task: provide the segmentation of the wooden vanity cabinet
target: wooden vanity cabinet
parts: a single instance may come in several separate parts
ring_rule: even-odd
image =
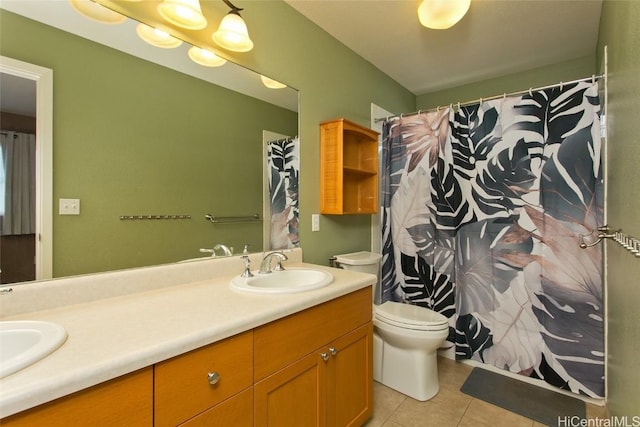
[[[159,363],[154,366],[154,426],[176,426],[186,422],[196,416],[202,415],[186,424],[191,426],[207,424],[206,420],[216,417],[216,423],[211,425],[225,425],[218,422],[223,417],[233,417],[236,409],[242,410],[233,424],[228,425],[241,426],[252,426],[251,411],[251,398],[251,387],[253,383],[253,332],[248,331]],[[246,389],[250,389],[241,396],[234,396]]]
[[[320,213],[325,214],[376,214],[378,209],[378,139],[379,133],[344,119],[338,119],[320,124]]]
[[[361,426],[372,414],[372,289],[368,287],[264,325],[126,375],[1,420],[2,427],[73,426],[180,426],[185,427],[208,426],[240,427],[263,426],[281,427],[318,426]]]
[[[141,427],[153,425],[153,375],[152,368],[149,367],[86,389],[3,419],[0,422],[3,427],[58,427],[81,426],[103,427],[122,426]]]
[[[366,288],[353,293],[273,322],[254,330],[255,373],[254,398],[255,426],[359,426],[372,415],[372,359],[371,288]]]

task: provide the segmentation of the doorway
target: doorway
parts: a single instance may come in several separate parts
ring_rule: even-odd
[[[0,97],[2,101],[0,123],[5,138],[12,140],[22,135],[35,134],[35,155],[33,161],[33,213],[33,227],[24,232],[7,231],[0,243],[0,259],[1,269],[0,280],[1,284],[52,278],[52,99],[53,72],[49,69],[0,55]],[[2,215],[5,216],[5,193],[12,194],[11,188],[7,188],[3,181],[2,186]],[[4,165],[7,164],[3,158],[2,176],[6,176]],[[7,152],[3,143],[3,153]]]

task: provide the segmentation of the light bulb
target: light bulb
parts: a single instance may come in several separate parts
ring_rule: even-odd
[[[164,48],[175,48],[181,45],[182,41],[172,36],[168,33],[160,29],[151,27],[141,23],[136,26],[136,31],[140,38],[146,42],[154,46]]]
[[[261,80],[264,86],[271,89],[280,89],[285,88],[288,86],[284,84],[277,81],[261,75]]]
[[[438,29],[448,29],[462,19],[469,9],[471,0],[423,0],[419,6],[418,11],[418,15],[420,23],[427,28]]]
[[[239,52],[245,52],[250,51],[253,47],[253,43],[249,37],[247,28],[245,22],[237,12],[232,11],[223,18],[218,29],[212,36],[214,41],[220,46],[228,50]]]
[[[190,59],[199,64],[204,66],[211,67],[218,67],[223,65],[226,63],[225,59],[220,57],[212,52],[211,51],[194,46],[192,46],[188,52]]]
[[[117,24],[124,22],[126,18],[124,15],[111,10],[96,2],[89,0],[70,0],[70,3],[76,11],[89,18],[102,23]]]
[[[157,8],[159,13],[164,19],[173,24],[183,28],[195,30],[206,28],[207,22],[201,11],[199,0],[164,0]]]

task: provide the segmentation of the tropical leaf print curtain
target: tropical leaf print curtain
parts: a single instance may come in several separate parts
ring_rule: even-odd
[[[393,119],[385,123],[383,135],[382,210],[383,264],[382,275],[383,301],[394,300],[428,307],[450,318],[449,341],[458,359],[471,359],[542,380],[561,388],[594,397],[604,397],[604,308],[602,294],[602,254],[599,246],[581,250],[577,237],[592,233],[603,221],[603,185],[601,172],[598,85],[588,81],[467,106],[455,111],[448,109]]]
[[[299,247],[298,221],[299,217],[298,192],[299,172],[299,138],[291,138],[269,142],[267,148],[267,159],[269,172],[270,216],[270,249],[283,249]]]

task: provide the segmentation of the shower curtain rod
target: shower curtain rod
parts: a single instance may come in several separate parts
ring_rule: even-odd
[[[485,98],[481,98],[463,102],[457,102],[455,105],[458,109],[463,106],[467,106],[486,101],[512,96],[548,89],[590,80],[594,82],[604,77],[602,73],[601,75],[595,75],[567,82],[562,82],[550,85],[518,91],[516,92],[506,93]],[[398,117],[405,117],[419,114],[425,112],[437,111],[441,108],[446,108],[446,106],[440,106],[428,109],[420,110],[415,112],[398,114],[374,119],[376,123]],[[455,104],[451,103],[448,107],[453,108]]]

